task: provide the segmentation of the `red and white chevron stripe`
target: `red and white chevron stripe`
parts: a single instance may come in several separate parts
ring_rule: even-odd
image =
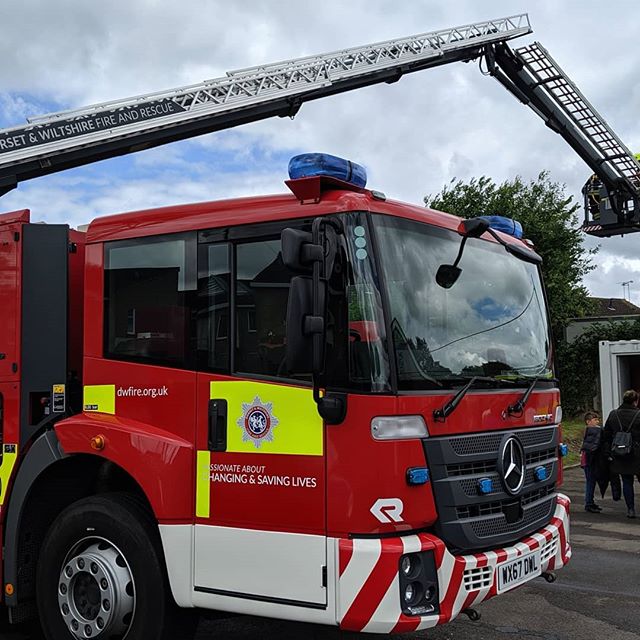
[[[547,571],[562,568],[572,556],[569,540],[569,498],[559,494],[554,517],[546,527],[510,547],[466,556],[453,556],[441,540],[433,535],[422,534],[382,539],[340,539],[339,544],[339,585],[338,602],[340,627],[345,630],[384,633],[405,632],[428,628],[447,622],[458,616],[461,611],[496,595],[497,591],[497,568],[504,563],[536,549],[542,549],[542,570]],[[434,552],[437,567],[440,598],[440,614],[417,617],[407,617],[401,612],[398,573],[400,556],[407,553],[429,550]],[[471,582],[481,572],[485,578],[478,587],[478,581]]]

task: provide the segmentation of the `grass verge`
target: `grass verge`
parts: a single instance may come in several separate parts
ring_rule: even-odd
[[[564,460],[564,465],[567,466],[573,464],[579,463],[580,459],[580,449],[582,444],[585,426],[583,420],[568,420],[562,422],[562,438],[563,442],[569,445],[569,454]]]

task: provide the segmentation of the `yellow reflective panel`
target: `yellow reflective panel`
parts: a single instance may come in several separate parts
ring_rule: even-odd
[[[323,455],[323,423],[313,399],[312,390],[284,385],[242,381],[212,381],[210,388],[212,399],[225,399],[227,403],[227,451],[234,452],[301,455]]]
[[[2,459],[0,463],[0,505],[4,505],[11,476],[16,463],[18,452],[18,448],[17,444],[5,444],[3,447],[3,452]]]
[[[84,387],[83,408],[85,412],[99,412],[115,415],[115,385],[88,385]]]
[[[203,518],[210,518],[210,494],[211,486],[210,475],[211,453],[208,451],[201,451],[197,451],[196,486],[196,517]]]

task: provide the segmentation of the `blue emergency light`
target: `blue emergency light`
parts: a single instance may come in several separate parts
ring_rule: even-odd
[[[417,485],[426,484],[429,480],[429,472],[428,468],[424,467],[414,467],[412,468],[408,468],[406,474],[407,483],[410,485]]]
[[[565,457],[567,456],[569,452],[569,448],[567,444],[561,443],[559,446],[559,452],[561,457]]]
[[[482,495],[490,494],[493,490],[493,482],[491,478],[480,478],[477,484],[479,493]]]
[[[547,479],[547,471],[546,467],[542,466],[539,466],[534,469],[534,476],[536,481],[543,481]]]
[[[288,169],[290,180],[318,176],[333,177],[362,188],[366,187],[367,177],[365,168],[351,161],[328,154],[320,153],[308,153],[295,156],[289,161]]]
[[[523,236],[523,229],[521,223],[514,219],[503,216],[494,215],[492,216],[479,216],[480,219],[486,220],[489,224],[490,228],[503,232],[521,240]]]

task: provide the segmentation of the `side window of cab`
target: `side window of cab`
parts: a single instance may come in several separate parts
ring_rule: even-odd
[[[188,233],[113,242],[105,244],[105,317],[104,354],[107,358],[188,369],[194,368],[196,337],[195,309],[197,288],[196,267],[196,234]]]

